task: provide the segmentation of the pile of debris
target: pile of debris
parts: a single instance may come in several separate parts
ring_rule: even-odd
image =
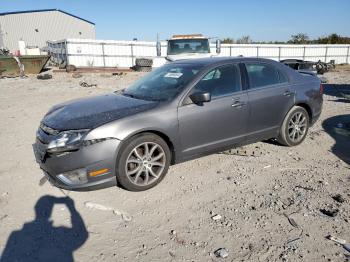
[[[288,59],[284,60],[279,61],[296,70],[305,71],[313,71],[321,75],[333,69],[335,69],[335,60],[330,60],[330,62],[328,63],[323,62],[320,60],[317,62],[308,61],[296,59]]]
[[[0,55],[8,56],[10,53],[8,49],[4,48],[0,48]]]

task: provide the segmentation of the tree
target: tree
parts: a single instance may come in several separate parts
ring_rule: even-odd
[[[303,33],[299,33],[295,35],[292,35],[290,41],[289,39],[288,43],[299,44],[305,44],[309,43],[309,36],[307,34]]]
[[[225,38],[220,41],[224,44],[234,44],[235,42],[233,38]]]
[[[245,36],[240,37],[242,38],[237,39],[236,43],[239,44],[251,44],[252,42],[252,41],[249,35]]]
[[[348,37],[344,37],[339,35],[335,33],[329,35],[328,36],[319,38],[317,40],[313,41],[318,44],[350,44],[350,38]]]

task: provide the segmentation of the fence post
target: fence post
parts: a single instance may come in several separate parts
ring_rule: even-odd
[[[101,46],[102,44],[102,52],[103,62],[103,66],[106,67],[105,58],[105,54],[104,45],[106,44],[102,43]]]
[[[61,42],[60,47],[60,55],[59,55],[61,62],[63,59],[63,47]]]
[[[346,63],[347,64],[349,64],[349,58],[350,52],[349,54],[350,50],[350,46],[348,46],[347,50]]]
[[[279,50],[278,59],[280,62],[281,58],[281,46],[279,46],[278,48]]]
[[[305,56],[306,46],[304,46],[303,49],[303,60],[305,60]]]
[[[65,54],[66,62],[66,66],[69,65],[69,60],[68,47],[68,43],[66,39],[65,44]]]
[[[328,51],[328,46],[326,46],[325,55],[325,63],[327,63]]]
[[[232,46],[230,46],[230,58],[232,55]]]
[[[259,56],[259,46],[257,46],[257,59]]]
[[[132,64],[132,68],[134,65],[134,54],[133,50],[134,52],[133,47],[133,43],[130,44],[131,50],[131,54]]]

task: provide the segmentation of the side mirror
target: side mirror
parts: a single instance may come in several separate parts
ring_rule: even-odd
[[[209,92],[203,93],[200,92],[192,94],[189,96],[192,101],[196,104],[201,105],[205,102],[210,102],[211,100],[211,94]]]
[[[156,47],[156,52],[158,57],[162,56],[161,55],[161,43],[158,41],[157,40]]]
[[[216,52],[217,54],[221,53],[221,42],[218,38],[218,40],[216,40]]]

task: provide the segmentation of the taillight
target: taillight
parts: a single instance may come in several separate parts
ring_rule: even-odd
[[[323,95],[324,89],[324,87],[322,83],[320,85],[320,90],[319,91],[321,95]]]

